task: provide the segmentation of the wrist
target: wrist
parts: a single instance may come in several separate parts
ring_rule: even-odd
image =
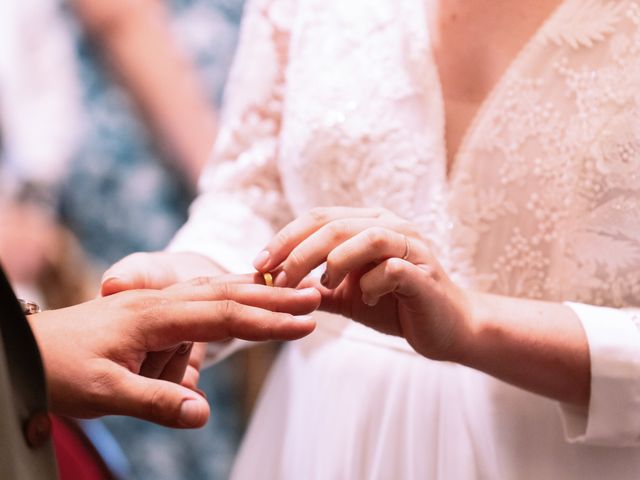
[[[471,367],[476,366],[486,343],[485,339],[489,332],[496,328],[492,324],[492,320],[490,295],[479,292],[471,291],[465,291],[466,312],[464,324],[458,345],[455,351],[453,361],[460,364]]]

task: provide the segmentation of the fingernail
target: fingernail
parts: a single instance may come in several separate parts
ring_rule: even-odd
[[[102,279],[101,283],[103,284],[101,285],[105,285],[108,283],[116,281],[116,282],[120,282],[123,280],[122,278],[118,276],[111,275],[107,277]]]
[[[280,288],[288,286],[287,285],[287,275],[285,271],[280,271],[282,272],[278,273],[275,279],[274,284],[275,287],[280,287]]]
[[[114,276],[110,276],[102,280],[101,285],[101,291],[103,295],[115,293],[124,289],[127,282],[125,278],[121,277]]]
[[[371,298],[365,295],[362,295],[362,302],[368,306],[371,307],[375,306],[378,302],[378,299],[376,298]]]
[[[208,399],[208,397],[205,391],[203,390],[198,388],[197,390],[196,388],[196,392],[200,395],[205,399]]]
[[[256,269],[257,270],[261,271],[262,270],[266,267],[268,263],[270,258],[270,253],[266,250],[262,250],[253,261],[253,265]]]
[[[328,276],[326,270],[322,275],[320,279],[320,283],[324,286],[326,287],[328,283]]]
[[[297,315],[292,317],[294,318],[294,319],[302,323],[307,323],[314,320],[312,315]]]
[[[180,407],[179,418],[179,422],[184,426],[189,427],[194,426],[199,424],[201,420],[201,409],[198,401],[194,399],[187,399],[182,402]]]
[[[176,352],[179,355],[184,355],[190,352],[193,346],[193,342],[183,342],[179,347]]]

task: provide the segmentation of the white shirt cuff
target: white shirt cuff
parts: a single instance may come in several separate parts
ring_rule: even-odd
[[[640,331],[636,323],[638,316],[638,310],[611,308],[572,303],[565,303],[578,315],[586,334],[589,347],[591,367],[591,390],[589,407],[582,409],[570,405],[560,404],[566,436],[569,442],[598,445],[623,446],[640,445]]]

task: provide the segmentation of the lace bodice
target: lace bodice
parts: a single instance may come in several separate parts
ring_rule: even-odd
[[[571,300],[611,306],[640,305],[640,299],[640,162],[637,84],[640,80],[638,32],[638,6],[637,2],[568,1],[558,10],[519,56],[478,117],[459,162],[452,187],[453,241],[469,276],[484,288],[509,295],[560,300]]]

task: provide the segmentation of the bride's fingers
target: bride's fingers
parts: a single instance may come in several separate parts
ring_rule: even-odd
[[[141,252],[132,254],[122,259],[110,267],[103,275],[101,283],[101,296],[108,296],[122,291],[136,289],[159,289],[176,282],[177,278],[175,270],[172,264],[173,257],[160,252],[146,253]]]
[[[263,251],[259,253],[254,262],[254,267],[261,272],[269,271],[277,266],[286,259],[294,248],[305,239],[329,223],[341,219],[374,218],[379,218],[385,215],[392,215],[384,209],[372,208],[327,207],[313,209],[298,218],[287,225],[275,235]]]
[[[362,300],[366,305],[375,306],[381,297],[390,294],[394,294],[411,303],[415,303],[416,309],[421,308],[419,304],[424,303],[428,289],[428,282],[433,276],[433,270],[427,265],[416,265],[407,261],[393,257],[381,263],[360,278],[360,288],[362,292]]]
[[[277,275],[275,285],[280,287],[289,286],[293,287],[298,285],[301,280],[315,268],[325,262],[332,251],[340,245],[364,231],[374,228],[385,229],[391,231],[404,231],[406,222],[394,217],[385,218],[346,218],[333,221],[325,225],[310,236],[302,240],[289,254],[280,267],[282,272]]]
[[[327,258],[327,265],[323,280],[323,285],[328,288],[336,288],[344,279],[349,272],[361,269],[369,264],[376,264],[393,257],[397,257],[412,263],[418,263],[427,262],[431,257],[429,248],[425,243],[410,236],[392,230],[379,227],[372,227],[359,233],[343,243],[330,252]]]
[[[186,252],[179,253],[159,252],[135,253],[122,259],[112,266],[104,273],[101,286],[101,296],[108,296],[125,290],[142,289],[161,289],[174,283],[193,277],[218,273],[210,260],[198,254]]]

